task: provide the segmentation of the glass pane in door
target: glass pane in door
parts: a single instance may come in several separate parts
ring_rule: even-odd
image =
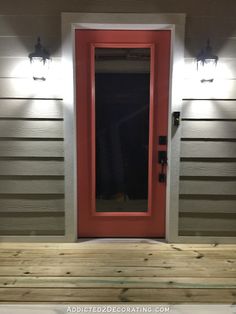
[[[148,165],[149,131],[149,107],[150,85],[150,48],[95,48],[95,75],[96,149],[96,212],[146,212],[148,209]]]

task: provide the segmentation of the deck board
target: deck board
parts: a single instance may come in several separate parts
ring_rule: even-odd
[[[49,302],[65,303],[100,302],[157,302],[180,303],[236,303],[236,245],[167,244],[151,240],[121,240],[117,239],[112,241],[98,241],[94,240],[71,244],[61,243],[51,244],[41,243],[32,244],[26,243],[0,243],[0,302]]]

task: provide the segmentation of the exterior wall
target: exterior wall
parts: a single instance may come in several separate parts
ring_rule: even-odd
[[[235,226],[236,222],[236,148],[235,144],[236,132],[235,122],[236,116],[235,105],[236,93],[235,82],[236,23],[235,19],[236,5],[235,0],[228,0],[226,5],[220,0],[179,0],[177,5],[175,0],[122,0],[118,1],[98,0],[67,1],[63,0],[38,0],[32,6],[32,1],[22,0],[20,4],[13,0],[0,2],[0,158],[0,235],[63,235],[64,231],[63,140],[63,117],[61,107],[61,77],[60,68],[61,46],[61,12],[172,13],[187,13],[185,51],[185,87],[183,91],[183,106],[181,126],[182,137],[181,144],[181,152],[179,236],[236,236]],[[27,56],[32,49],[38,35],[41,35],[42,43],[51,51],[53,60],[50,77],[46,82],[39,83],[31,80]],[[214,51],[219,57],[218,76],[213,84],[201,84],[195,76],[194,56],[210,37]]]
[[[183,102],[182,117],[182,133],[181,148],[180,181],[179,226],[180,235],[185,236],[236,236],[236,183],[235,179],[236,175],[236,125],[235,121],[236,117],[236,101],[232,100],[186,100]]]
[[[62,109],[58,100],[16,99],[12,98],[0,100],[0,191],[0,235],[63,235],[64,231],[64,188],[63,181],[64,177],[63,162],[63,125]]]

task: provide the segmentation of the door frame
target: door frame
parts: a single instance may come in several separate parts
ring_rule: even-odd
[[[76,131],[76,89],[75,66],[75,29],[132,30],[171,30],[171,50],[170,65],[169,98],[168,137],[168,145],[167,149],[168,155],[167,181],[166,194],[166,240],[170,242],[179,241],[178,229],[179,172],[180,140],[180,127],[174,127],[172,121],[172,115],[174,111],[181,111],[182,95],[182,87],[184,63],[184,43],[185,21],[185,14],[162,14],[98,13],[62,13],[62,54],[63,92],[65,154],[65,241],[72,242],[77,241],[77,182]]]

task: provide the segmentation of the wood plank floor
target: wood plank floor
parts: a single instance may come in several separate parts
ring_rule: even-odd
[[[0,243],[0,302],[52,302],[56,303],[107,302],[145,302],[150,303],[154,302],[179,303],[236,303],[236,245],[203,245],[167,244],[151,240],[90,240],[79,243],[68,244],[14,243]]]

